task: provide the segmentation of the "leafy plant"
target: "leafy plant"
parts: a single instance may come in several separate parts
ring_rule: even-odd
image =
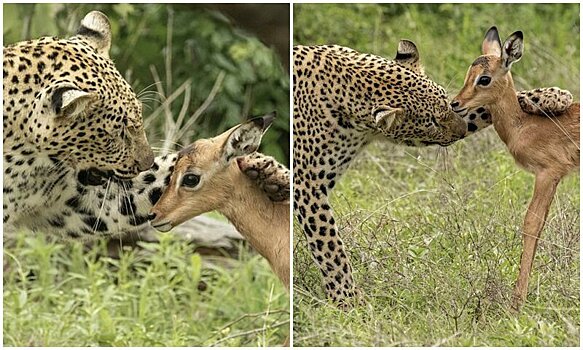
[[[147,106],[144,111],[150,143],[165,152],[190,143],[196,138],[213,136],[251,116],[277,111],[278,117],[264,139],[262,151],[275,157],[285,164],[289,164],[289,74],[284,69],[279,57],[255,37],[235,27],[220,13],[186,5],[144,4],[5,4],[4,9],[4,40],[6,44],[43,35],[66,37],[74,34],[83,16],[91,10],[99,10],[105,13],[111,21],[113,35],[111,55],[117,66]]]

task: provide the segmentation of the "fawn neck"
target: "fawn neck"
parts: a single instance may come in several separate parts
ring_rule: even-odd
[[[508,74],[506,86],[501,90],[497,97],[496,101],[488,106],[491,113],[494,126],[499,136],[505,144],[507,144],[512,141],[512,137],[515,133],[515,130],[520,127],[521,121],[525,114],[521,108],[517,98],[512,77],[510,73],[506,73]]]
[[[236,163],[229,169],[234,173],[232,191],[229,199],[219,211],[228,218],[237,229],[263,257],[267,259],[275,272],[287,287],[289,285],[289,255],[290,251],[289,216],[289,203],[272,202],[262,190],[258,188],[252,181],[241,172]]]

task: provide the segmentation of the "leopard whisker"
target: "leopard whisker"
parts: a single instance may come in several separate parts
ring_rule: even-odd
[[[179,149],[185,148],[185,146],[178,142],[165,140],[163,139],[161,139],[158,141],[167,142],[170,144],[173,144],[179,147],[181,148]]]
[[[163,83],[160,81],[158,81],[151,84],[150,84],[144,88],[139,92],[136,95],[138,99],[143,96],[147,94],[159,94],[159,92],[152,90],[147,90],[157,85],[159,85]]]
[[[135,223],[137,221],[136,218],[135,212],[134,212],[132,204],[129,200],[130,197],[128,195],[128,190],[125,185],[125,183],[122,183],[122,187],[125,193],[124,200],[126,200],[128,205],[131,212],[132,217]]]
[[[100,207],[96,221],[92,229],[93,232],[91,233],[95,234],[97,229],[97,227],[101,219],[101,214],[102,216],[103,209],[107,200],[108,194],[110,187],[111,182],[111,178],[108,178],[107,183],[105,190],[105,192],[102,203]]]

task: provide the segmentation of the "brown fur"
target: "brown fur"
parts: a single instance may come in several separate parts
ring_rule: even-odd
[[[574,103],[563,113],[555,117],[545,117],[523,112],[517,100],[512,77],[510,71],[500,76],[495,81],[494,74],[490,89],[473,86],[475,79],[482,74],[482,66],[473,66],[469,71],[463,88],[453,101],[459,101],[464,108],[471,108],[482,105],[487,106],[491,112],[494,126],[499,136],[506,145],[518,164],[533,174],[545,171],[561,177],[579,166],[579,130],[580,118],[579,103]],[[499,57],[490,61],[490,69],[495,71],[500,69]]]
[[[494,41],[489,41],[487,35],[483,45],[484,55],[479,59],[481,63],[471,66],[466,76],[463,88],[453,100],[460,111],[482,105],[491,111],[494,126],[498,134],[518,164],[535,175],[534,193],[525,218],[523,228],[523,248],[519,276],[513,293],[512,308],[517,311],[526,298],[528,285],[528,279],[532,266],[537,244],[558,184],[565,175],[579,167],[580,147],[579,135],[580,117],[579,103],[574,103],[563,113],[556,116],[542,116],[525,113],[521,108],[517,99],[512,77],[509,69],[504,69],[504,59],[501,55],[501,46]],[[476,86],[475,81],[485,73],[491,76],[491,83],[487,86]],[[506,51],[509,45],[504,45]]]
[[[289,202],[272,202],[264,191],[241,172],[235,158],[224,165],[223,160],[223,149],[228,138],[234,128],[214,138],[198,140],[185,151],[181,153],[171,177],[170,184],[150,213],[156,214],[152,224],[169,221],[172,228],[193,217],[215,209],[228,218],[237,229],[261,255],[267,259],[274,271],[289,290],[290,262]],[[180,181],[187,170],[202,174],[200,183],[195,191],[180,186]]]

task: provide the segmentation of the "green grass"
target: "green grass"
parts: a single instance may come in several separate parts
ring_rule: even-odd
[[[354,268],[355,282],[366,296],[366,304],[344,313],[325,300],[319,272],[312,261],[300,228],[294,228],[294,345],[301,346],[580,346],[579,174],[569,175],[560,185],[539,245],[530,282],[528,300],[519,315],[509,314],[509,300],[518,272],[521,250],[520,230],[533,187],[534,177],[516,166],[494,130],[490,129],[445,149],[433,148],[418,149],[382,143],[369,146],[338,184],[331,198],[336,220]],[[398,39],[407,38],[417,42],[427,74],[454,95],[461,86],[467,67],[478,56],[483,34],[490,25],[496,24],[504,38],[517,29],[524,30],[526,47],[523,59],[512,67],[517,88],[559,86],[579,95],[579,5],[442,4],[438,5],[303,4],[294,6],[294,44],[338,44],[394,58]]]
[[[153,254],[138,254],[134,251],[126,251],[120,259],[96,258],[105,252],[103,244],[85,253],[81,244],[60,244],[48,243],[40,237],[21,237],[15,245],[4,248],[3,341],[5,346],[190,346],[273,346],[284,343],[289,327],[289,296],[264,259],[258,256],[244,256],[229,271],[217,266],[208,268],[199,255],[190,253],[192,247],[172,239],[172,235],[161,235],[161,244],[144,244]]]
[[[338,224],[355,270],[355,280],[366,296],[368,303],[345,314],[326,302],[320,282],[320,274],[312,262],[299,229],[294,229],[297,244],[294,255],[294,345],[315,346],[445,345],[450,346],[579,346],[579,221],[579,176],[571,175],[561,183],[539,246],[530,283],[528,301],[518,317],[508,313],[509,299],[518,271],[521,248],[520,229],[533,186],[533,176],[517,168],[494,132],[490,130],[458,144],[446,150],[408,148],[385,144],[371,147],[345,176],[332,196],[332,202]]]

